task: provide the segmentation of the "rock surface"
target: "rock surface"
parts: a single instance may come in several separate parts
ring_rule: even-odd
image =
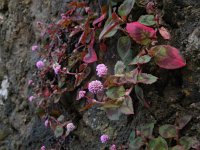
[[[145,89],[145,94],[148,100],[153,104],[149,111],[138,104],[137,100],[134,101],[135,107],[135,115],[127,117],[122,115],[119,122],[110,121],[106,118],[105,113],[97,108],[92,108],[81,115],[77,125],[77,129],[63,147],[72,150],[90,150],[99,149],[105,147],[100,142],[99,138],[101,134],[109,134],[117,145],[126,144],[129,135],[132,129],[137,125],[154,120],[160,124],[169,123],[173,123],[177,115],[191,114],[193,118],[185,132],[188,135],[194,135],[200,138],[200,120],[199,115],[200,111],[199,107],[200,103],[200,26],[199,18],[200,12],[200,0],[164,0],[159,2],[159,8],[162,9],[166,25],[170,30],[172,34],[172,39],[169,43],[180,49],[187,61],[187,67],[180,70],[168,71],[160,69],[155,74],[160,78],[159,82]],[[34,74],[37,57],[30,49],[31,45],[37,42],[39,34],[35,27],[37,21],[50,22],[62,13],[66,8],[67,0],[0,0],[0,84],[3,80],[4,76],[8,76],[10,85],[8,89],[9,94],[7,100],[3,99],[4,105],[0,106],[0,150],[35,150],[40,148],[43,144],[49,147],[53,147],[56,140],[53,136],[52,132],[44,126],[44,120],[40,120],[35,113],[33,105],[29,103],[27,99],[31,92],[28,88],[27,82]],[[110,46],[113,49],[112,43]]]

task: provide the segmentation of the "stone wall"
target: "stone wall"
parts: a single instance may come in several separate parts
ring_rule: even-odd
[[[200,12],[200,0],[165,0],[158,2],[163,13],[166,25],[170,30],[172,34],[172,39],[169,43],[180,49],[187,61],[187,67],[180,70],[168,71],[160,69],[156,73],[160,80],[158,83],[149,87],[144,91],[148,99],[153,104],[149,111],[135,101],[135,115],[130,117],[122,116],[119,122],[110,121],[106,118],[105,113],[96,108],[94,108],[82,114],[80,119],[77,123],[77,129],[72,136],[68,144],[63,146],[67,149],[82,150],[87,150],[100,149],[102,146],[99,141],[99,137],[101,133],[109,133],[118,145],[125,144],[131,131],[135,125],[154,120],[161,124],[168,123],[173,123],[177,115],[191,114],[193,118],[188,127],[184,132],[189,135],[195,135],[200,138],[200,120],[199,116],[200,110],[200,35],[200,22],[199,18]],[[35,43],[38,39],[38,33],[35,27],[36,21],[50,22],[62,13],[65,9],[67,0],[0,0],[0,84],[8,78],[7,86],[1,87],[0,91],[8,89],[8,99],[4,96],[0,95],[0,150],[36,150],[44,143],[48,148],[54,145],[55,140],[51,132],[45,128],[42,121],[35,115],[34,106],[26,100],[31,91],[28,90],[27,81],[34,75],[35,67],[34,63],[37,59],[37,55],[33,54],[30,49],[31,45]],[[112,46],[112,41],[107,42]]]

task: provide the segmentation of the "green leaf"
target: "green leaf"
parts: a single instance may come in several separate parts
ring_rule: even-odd
[[[184,150],[188,150],[192,147],[193,143],[193,139],[190,137],[188,137],[184,136],[186,137],[181,137],[180,139],[180,143],[184,148]]]
[[[149,108],[149,105],[146,101],[144,97],[144,94],[142,88],[137,85],[135,85],[135,93],[137,97],[140,101],[145,107]]]
[[[120,87],[113,87],[109,88],[106,92],[107,97],[114,100],[124,96],[125,94],[125,88],[122,86],[118,86]]]
[[[135,3],[135,0],[124,0],[124,1],[120,6],[118,10],[118,14],[122,17],[123,20],[124,18],[124,21],[127,16],[131,11]]]
[[[144,55],[142,56],[137,56],[131,61],[129,65],[143,64],[148,63],[151,59],[152,58],[148,55]]]
[[[137,82],[140,83],[147,84],[151,84],[157,81],[158,78],[150,74],[142,73],[138,75],[137,78]]]
[[[171,150],[185,150],[182,146],[178,145],[175,146],[170,149]]]
[[[126,54],[129,50],[130,52],[131,45],[131,41],[129,37],[127,36],[123,36],[119,38],[118,41],[117,46],[117,50],[119,55],[123,62],[125,59]]]
[[[130,134],[129,138],[129,142],[133,141],[135,139],[136,135],[134,129]]]
[[[64,119],[65,118],[64,115],[60,115],[57,119],[57,121],[62,122]]]
[[[121,113],[128,115],[130,114],[134,114],[133,106],[132,99],[130,96],[125,96],[125,100],[123,102],[122,106],[120,108]]]
[[[139,137],[135,138],[135,139],[130,141],[129,145],[129,149],[132,150],[140,150],[141,147],[145,144],[142,138],[143,137]]]
[[[151,140],[150,139],[149,146],[150,150],[168,150],[168,146],[166,140],[161,137],[157,137],[159,138],[155,138]]]
[[[105,109],[107,116],[110,120],[119,120],[120,115],[121,117],[121,113],[118,109],[112,108],[108,108],[110,109]]]
[[[56,128],[54,132],[55,137],[57,138],[61,136],[62,136],[64,131],[62,126],[56,126]]]
[[[125,80],[128,82],[135,84],[137,83],[137,77],[139,73],[139,70],[137,68],[131,71],[132,72],[125,73]]]
[[[125,66],[123,62],[121,61],[117,61],[116,65],[115,63],[115,68],[114,69],[115,75],[119,75],[123,74],[125,70]]]
[[[144,124],[146,125],[142,126],[140,130],[144,136],[148,138],[152,137],[152,135],[154,127],[154,123],[147,123],[149,124]]]
[[[139,18],[138,22],[140,22],[140,23],[145,25],[148,26],[152,26],[156,24],[155,18],[154,15],[143,15]]]
[[[190,115],[184,115],[184,116],[178,119],[176,120],[178,121],[176,121],[179,128],[179,129],[183,129],[189,122],[192,118],[192,116]]]
[[[177,134],[176,126],[167,124],[165,125],[164,125],[160,127],[159,128],[159,133],[162,137],[167,138],[172,138],[176,137],[178,133]]]

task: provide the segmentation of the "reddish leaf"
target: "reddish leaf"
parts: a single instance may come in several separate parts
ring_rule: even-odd
[[[105,43],[103,42],[101,42],[100,45],[100,50],[104,52],[107,50],[107,47]]]
[[[88,6],[87,5],[87,3],[85,2],[72,2],[67,5],[70,7],[75,7],[80,8]]]
[[[169,69],[175,69],[180,68],[186,65],[186,63],[182,56],[181,55],[178,49],[175,48],[169,45],[158,45],[160,46],[156,46],[152,48],[151,49],[149,52],[151,54],[155,57],[155,60],[156,64],[162,68]]]
[[[83,59],[84,62],[87,63],[92,63],[96,61],[97,61],[97,56],[95,50],[93,48],[89,47],[88,50],[88,55],[87,53]]]
[[[84,27],[84,31],[81,36],[78,43],[82,43],[84,45],[86,42],[88,36],[91,32],[90,26],[90,22],[88,21],[90,21],[89,17],[86,22]]]
[[[103,29],[99,36],[99,40],[103,39],[107,34],[113,30],[114,30],[115,27],[119,25],[120,20],[116,13],[113,13],[112,16],[112,18],[108,18],[108,20],[107,20]],[[109,37],[113,36],[115,34],[111,34]]]
[[[151,43],[152,41],[152,39],[156,39],[156,33],[154,29],[146,26],[138,22],[133,22],[131,23],[127,23],[126,29],[129,34],[133,39],[134,40],[138,43],[142,45],[147,45]]]
[[[108,8],[109,4],[109,0],[98,0],[99,4],[99,5],[101,8],[101,12],[102,14],[107,13]]]
[[[171,36],[169,32],[166,28],[162,27],[160,29],[159,27],[159,32],[164,39],[168,40],[172,37]]]
[[[93,26],[94,26],[99,23],[103,21],[105,19],[106,15],[106,13],[104,13],[104,14],[100,16],[100,17],[93,21]]]
[[[64,28],[68,27],[72,22],[71,19],[61,19],[57,24]]]
[[[43,91],[44,98],[45,97],[49,97],[51,94],[48,88],[46,87]]]

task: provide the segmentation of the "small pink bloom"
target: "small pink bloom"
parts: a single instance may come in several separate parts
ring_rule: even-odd
[[[78,99],[84,98],[82,97],[85,97],[86,91],[79,91],[79,92],[78,96],[79,94]]]
[[[73,123],[69,123],[68,125],[67,123],[67,131],[70,132],[71,132],[76,128]]]
[[[59,63],[54,63],[56,64],[53,64],[53,67],[55,74],[58,74],[61,69],[61,65],[57,64]]]
[[[48,127],[49,123],[48,119],[46,120],[45,121],[45,126]]]
[[[28,83],[28,85],[32,85],[33,84],[33,80],[29,80]]]
[[[109,136],[105,134],[101,136],[100,139],[102,143],[106,143],[109,139]]]
[[[110,148],[110,150],[117,150],[116,145],[114,143]]]
[[[100,78],[101,77],[107,75],[108,68],[106,68],[108,67],[103,64],[99,64],[99,66],[98,64],[96,68],[97,74]]]
[[[33,96],[31,96],[27,99],[31,102],[36,98]]]
[[[45,65],[43,61],[42,62],[41,60],[37,62],[36,65],[38,69],[42,69]]]
[[[61,16],[63,20],[67,19],[66,15],[63,13],[62,12]]]
[[[103,86],[101,82],[101,81],[96,80],[91,82],[88,84],[88,89],[91,93],[95,94],[103,90]]]
[[[34,45],[31,47],[32,51],[36,51],[40,48],[39,47],[38,45]]]
[[[41,148],[41,150],[46,150],[46,147],[43,145]]]

